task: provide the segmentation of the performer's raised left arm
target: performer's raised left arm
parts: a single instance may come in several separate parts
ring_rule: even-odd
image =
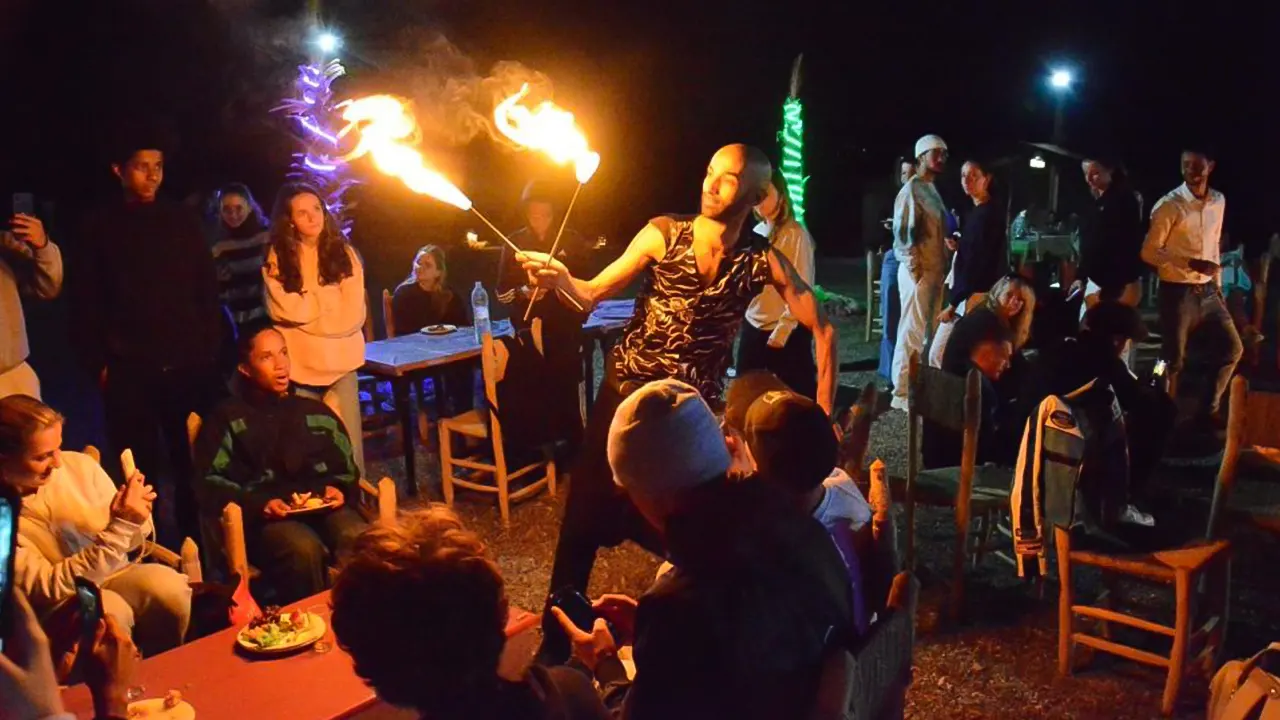
[[[815,339],[818,389],[816,401],[829,414],[833,413],[836,388],[836,377],[838,365],[838,350],[836,342],[836,331],[818,300],[811,286],[801,277],[792,264],[779,252],[770,248],[769,260],[772,283],[786,302],[792,316],[812,332]]]

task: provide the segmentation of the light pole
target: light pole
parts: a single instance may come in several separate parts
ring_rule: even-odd
[[[1061,147],[1064,141],[1063,130],[1063,121],[1065,97],[1069,92],[1074,79],[1072,73],[1065,69],[1057,69],[1051,72],[1048,81],[1051,89],[1055,95],[1055,111],[1052,138],[1052,143],[1056,146]],[[1050,169],[1050,209],[1056,214],[1058,209],[1059,187],[1059,171],[1058,164],[1054,163]]]

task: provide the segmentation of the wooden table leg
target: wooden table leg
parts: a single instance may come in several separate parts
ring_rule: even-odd
[[[410,497],[416,497],[418,493],[414,439],[416,432],[410,399],[411,395],[411,385],[414,380],[410,377],[400,376],[392,380],[393,391],[395,398],[395,403],[401,426],[406,482],[406,491]]]

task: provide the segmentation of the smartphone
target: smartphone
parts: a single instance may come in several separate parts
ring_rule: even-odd
[[[12,623],[12,594],[14,579],[14,561],[18,535],[17,524],[20,513],[21,502],[17,494],[5,489],[0,489],[0,651],[3,650],[4,638],[8,636]]]
[[[23,214],[32,216],[36,215],[35,200],[33,193],[14,193],[12,197],[12,215]]]
[[[1163,376],[1166,370],[1167,362],[1161,359],[1156,361],[1152,372],[1153,376],[1158,378]]]
[[[92,581],[82,577],[75,578],[76,598],[80,608],[81,632],[81,649],[92,648],[98,625],[103,617],[103,607],[101,589]]]
[[[595,621],[600,615],[594,610],[590,601],[585,595],[571,587],[567,586],[552,594],[550,601],[550,605],[561,609],[577,627],[589,633],[594,625]],[[616,630],[611,623],[607,623],[608,629],[614,639],[618,637]]]

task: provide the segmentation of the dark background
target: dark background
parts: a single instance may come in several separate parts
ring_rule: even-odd
[[[1123,158],[1150,203],[1178,183],[1178,151],[1185,143],[1209,144],[1221,159],[1213,182],[1230,196],[1229,215],[1256,227],[1271,210],[1280,57],[1274,52],[1275,4],[1163,2],[928,2],[894,3],[668,1],[626,2],[403,0],[395,2],[255,0],[4,0],[0,4],[5,150],[0,155],[0,191],[34,191],[42,202],[55,201],[58,236],[74,253],[76,220],[85,207],[117,191],[108,169],[110,141],[124,129],[163,128],[171,149],[164,192],[175,200],[233,179],[247,181],[267,207],[297,146],[285,120],[268,112],[289,91],[296,64],[306,58],[311,12],[346,40],[341,55],[352,71],[339,92],[393,91],[413,95],[413,78],[431,72],[418,55],[426,40],[442,33],[485,75],[496,60],[517,60],[551,78],[558,103],[572,109],[605,160],[583,195],[572,223],[590,235],[607,235],[616,249],[654,213],[695,210],[704,163],[718,146],[733,141],[753,142],[773,153],[793,57],[803,51],[811,228],[824,254],[854,254],[863,247],[861,197],[888,182],[893,162],[923,132],[941,133],[951,144],[953,163],[941,187],[958,202],[955,176],[962,158],[1006,155],[1022,140],[1050,140],[1054,97],[1044,82],[1051,67],[1069,66],[1078,78],[1065,105],[1066,146]],[[413,250],[425,242],[455,243],[475,221],[432,200],[420,199],[365,168],[354,236],[379,284],[402,277]],[[428,153],[500,226],[518,227],[514,206],[522,185],[532,177],[561,181],[566,198],[572,186],[569,172],[481,137],[461,146],[428,145]],[[1063,184],[1080,183],[1079,174],[1067,172]]]

